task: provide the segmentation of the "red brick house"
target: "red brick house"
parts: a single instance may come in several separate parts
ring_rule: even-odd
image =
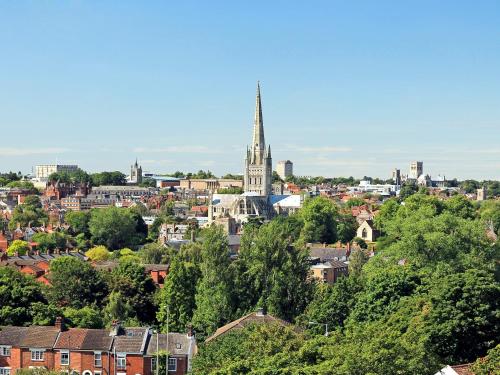
[[[55,326],[45,327],[34,326],[28,327],[20,327],[8,326],[0,328],[0,375],[14,375],[18,369],[41,367],[52,370],[77,373],[81,375],[153,375],[157,350],[166,349],[167,337],[164,333],[157,337],[149,327],[133,328],[124,328],[117,324],[111,330],[99,329],[65,328],[62,318],[57,318]],[[190,331],[188,334],[172,333],[168,334],[169,364],[169,374],[185,375],[191,367],[191,360],[197,349],[196,340]]]

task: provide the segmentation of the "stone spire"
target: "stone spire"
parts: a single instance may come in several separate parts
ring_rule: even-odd
[[[261,100],[260,89],[260,85],[258,80],[257,84],[256,105],[254,122],[253,137],[253,142],[252,149],[261,156],[263,156],[265,149],[265,143],[263,122]]]

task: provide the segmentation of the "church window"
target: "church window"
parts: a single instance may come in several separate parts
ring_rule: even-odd
[[[367,238],[368,233],[367,232],[366,228],[365,227],[362,231],[362,238]]]

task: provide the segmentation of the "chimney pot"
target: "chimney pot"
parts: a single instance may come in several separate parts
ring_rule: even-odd
[[[265,316],[266,314],[266,312],[264,308],[258,307],[257,309],[256,316]]]

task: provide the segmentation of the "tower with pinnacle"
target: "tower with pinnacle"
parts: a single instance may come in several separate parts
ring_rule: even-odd
[[[256,105],[253,132],[253,137],[251,146],[247,148],[245,163],[244,189],[247,193],[251,192],[261,196],[269,196],[272,192],[272,165],[271,150],[270,146],[266,147],[264,133],[260,88],[259,81],[257,84]]]
[[[138,162],[136,158],[135,164],[131,166],[130,183],[137,184],[143,183],[142,182],[142,167],[138,165]]]

